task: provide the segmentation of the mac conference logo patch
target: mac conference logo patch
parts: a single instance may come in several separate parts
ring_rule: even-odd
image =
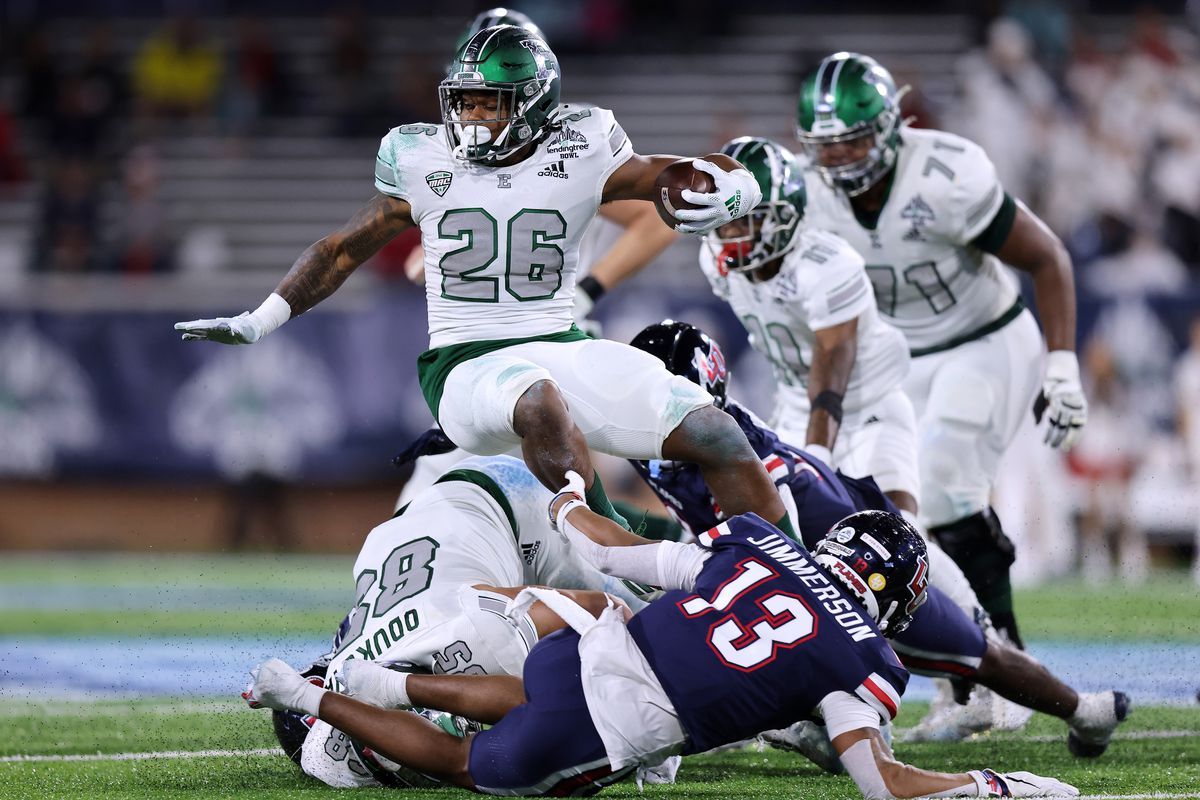
[[[451,185],[452,175],[449,171],[435,171],[425,176],[425,180],[433,192],[434,192],[440,197],[445,195]]]

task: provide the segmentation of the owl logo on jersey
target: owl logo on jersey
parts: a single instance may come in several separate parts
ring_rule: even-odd
[[[920,196],[916,194],[902,210],[900,216],[904,219],[909,221],[912,226],[911,230],[902,237],[907,241],[924,240],[923,227],[935,220],[936,216],[932,208]]]

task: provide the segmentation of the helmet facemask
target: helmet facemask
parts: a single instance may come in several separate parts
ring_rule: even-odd
[[[534,140],[533,131],[524,116],[545,90],[540,91],[536,81],[507,85],[496,85],[480,81],[476,86],[462,79],[464,72],[445,80],[439,85],[439,97],[446,134],[452,153],[456,159],[488,165],[504,160]],[[496,101],[496,115],[490,118],[463,120],[462,114],[464,95],[469,94],[494,94]],[[491,129],[484,123],[493,123],[499,126],[499,132],[493,136]],[[525,96],[526,100],[518,100],[518,96]]]
[[[560,81],[558,62],[544,41],[523,29],[506,24],[480,30],[459,49],[445,79],[438,85],[439,99],[448,144],[455,159],[485,165],[495,165],[545,136],[553,126],[551,116],[559,101]],[[495,112],[485,112],[485,119],[467,118],[466,103],[490,103],[494,97]],[[472,108],[470,116],[479,110]]]
[[[718,267],[723,273],[732,272],[752,273],[759,270],[772,261],[783,256],[795,248],[800,239],[796,235],[801,218],[800,214],[792,203],[779,200],[765,202],[756,207],[747,215],[706,235],[703,239],[713,255]]]
[[[896,92],[895,108],[882,111],[872,119],[847,127],[836,117],[815,121],[812,131],[806,131],[797,126],[796,134],[813,166],[830,186],[841,190],[851,197],[860,195],[881,180],[896,163],[901,122],[898,110],[900,100],[910,87],[905,86]],[[857,140],[868,136],[872,137],[871,146],[864,157],[848,164],[825,166],[821,163],[822,146]]]

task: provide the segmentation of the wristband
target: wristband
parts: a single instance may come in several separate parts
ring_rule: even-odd
[[[1046,379],[1067,382],[1080,382],[1080,373],[1077,355],[1071,350],[1056,350],[1048,353],[1046,361],[1045,375]]]
[[[812,409],[824,409],[840,426],[843,416],[843,410],[842,406],[843,396],[835,391],[826,389],[821,391],[812,402]]]
[[[831,451],[824,445],[817,443],[808,443],[803,448],[806,454],[811,455],[822,462],[827,466],[832,468],[833,464]]]
[[[251,315],[261,324],[262,328],[259,338],[275,330],[291,318],[292,312],[289,303],[277,293],[272,293]]]
[[[605,294],[607,290],[597,279],[590,275],[581,279],[577,284],[577,288],[585,294],[594,303],[600,299]]]

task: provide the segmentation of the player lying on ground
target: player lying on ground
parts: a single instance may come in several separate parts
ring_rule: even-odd
[[[645,604],[617,579],[601,574],[575,554],[563,535],[551,528],[545,509],[552,496],[517,458],[498,456],[466,458],[413,500],[401,513],[370,531],[354,564],[355,600],[350,612],[339,628],[331,650],[308,674],[323,677],[325,687],[341,686],[344,666],[353,659],[404,664],[410,669],[438,674],[521,675],[526,656],[537,641],[562,626],[561,619],[540,604],[510,618],[504,612],[507,602],[528,583],[609,592],[636,610]],[[325,722],[277,712],[275,725],[285,751],[309,774],[334,787],[369,786],[394,778],[391,769]],[[584,602],[604,599],[595,591],[574,595]]]
[[[912,626],[892,636],[892,645],[908,669],[934,677],[964,679],[979,684],[1020,705],[1064,719],[1069,725],[1068,746],[1076,756],[1095,757],[1103,753],[1116,726],[1125,719],[1131,703],[1123,692],[1079,693],[1063,683],[1032,657],[997,637],[989,626],[976,622],[985,616],[954,563],[930,547],[931,583],[928,600],[914,615]],[[899,513],[871,477],[856,479],[834,471],[810,452],[790,446],[751,413],[726,395],[729,374],[718,342],[687,323],[667,322],[646,327],[631,343],[659,358],[670,371],[703,386],[738,424],[775,481],[805,544],[813,549],[836,521],[854,512],[873,509]],[[634,468],[677,521],[692,534],[712,528],[725,518],[693,465],[658,461],[633,461]],[[931,737],[941,739],[961,738],[970,732],[956,717],[943,715]],[[613,572],[603,560],[606,551],[583,544],[576,549],[603,571]]]
[[[509,676],[407,676],[357,659],[345,665],[345,695],[316,688],[280,660],[265,661],[256,671],[249,695],[263,705],[316,715],[391,759],[456,785],[486,793],[534,795],[588,793],[617,780],[637,766],[673,753],[696,754],[803,717],[821,716],[829,727],[836,750],[865,797],[972,796],[1075,796],[1075,787],[1025,772],[1001,774],[986,770],[947,774],[921,770],[897,761],[879,733],[880,720],[894,718],[908,677],[883,636],[903,629],[925,596],[927,568],[924,542],[903,518],[882,512],[862,512],[845,519],[812,554],[752,513],[734,517],[699,538],[699,545],[668,543],[619,548],[622,570],[668,588],[667,593],[627,621],[627,610],[609,607],[596,618],[564,596],[549,590],[528,589],[514,604],[514,612],[536,598],[550,606],[572,627],[541,640],[527,659],[523,681]],[[585,507],[581,479],[573,475],[571,484],[550,506],[558,527],[574,538],[621,528]],[[418,704],[494,723],[493,728],[461,739],[447,734],[420,717],[392,709]],[[872,590],[858,580],[852,566],[860,558],[872,563]]]
[[[341,229],[306,249],[262,307],[237,317],[177,323],[185,338],[237,344],[252,343],[331,294],[363,262],[404,229],[419,225],[425,254],[430,348],[418,359],[418,379],[432,414],[453,442],[471,452],[488,456],[520,447],[531,470],[548,489],[560,487],[568,470],[584,476],[592,507],[620,522],[591,466],[588,448],[630,458],[670,457],[700,464],[714,493],[731,513],[753,510],[787,527],[786,514],[770,481],[740,432],[701,389],[666,373],[656,361],[620,343],[590,339],[572,323],[579,242],[601,203],[624,199],[653,200],[657,178],[676,157],[638,155],[610,110],[561,106],[559,61],[544,41],[519,27],[497,26],[479,31],[460,48],[439,88],[443,124],[402,125],[385,135],[376,161],[376,197]],[[759,200],[759,185],[747,171],[721,154],[692,162],[714,180],[714,193],[683,192],[683,199],[698,206],[675,211],[681,232],[702,233],[748,212]]]

